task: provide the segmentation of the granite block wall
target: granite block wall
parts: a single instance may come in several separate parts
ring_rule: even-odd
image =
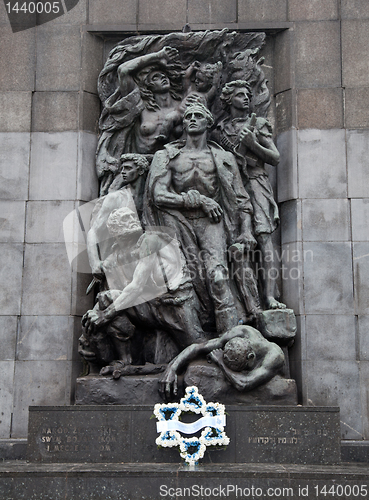
[[[62,222],[65,216],[82,203],[97,196],[97,185],[94,169],[97,123],[100,108],[95,82],[109,49],[126,34],[179,31],[188,22],[192,29],[219,29],[264,30],[268,33],[265,65],[273,95],[270,118],[274,125],[281,159],[276,178],[276,192],[281,212],[281,260],[286,272],[281,282],[284,301],[296,311],[300,335],[291,353],[291,368],[298,383],[301,403],[316,405],[340,405],[342,420],[342,437],[346,439],[369,439],[368,397],[369,361],[369,305],[368,294],[369,262],[369,171],[368,167],[369,141],[369,3],[364,0],[122,0],[81,0],[69,13],[41,26],[12,34],[3,3],[0,7],[0,241],[1,266],[0,323],[2,343],[0,347],[0,439],[26,437],[28,405],[70,404],[73,400],[74,381],[81,368],[76,351],[81,316],[89,304],[84,292],[90,278],[71,269],[63,243]]]

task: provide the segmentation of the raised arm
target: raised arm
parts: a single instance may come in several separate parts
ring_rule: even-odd
[[[168,62],[178,56],[178,50],[167,46],[159,51],[134,58],[121,64],[118,68],[118,78],[121,91],[123,94],[127,94],[135,88],[135,84],[131,75],[138,72],[148,66],[159,62],[165,66]]]

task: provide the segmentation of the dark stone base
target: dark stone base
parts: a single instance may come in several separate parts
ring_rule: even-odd
[[[76,405],[138,405],[155,404],[161,401],[158,390],[158,383],[160,375],[128,376],[115,380],[112,376],[105,377],[97,375],[95,376],[90,376],[78,378],[76,385],[75,401]]]
[[[207,499],[226,498],[230,500],[266,498],[313,499],[318,500],[337,499],[354,500],[367,498],[369,466],[318,466],[259,464],[218,465],[214,464],[201,465],[195,470],[190,470],[184,466],[171,464],[101,464],[52,464],[2,463],[0,467],[0,498],[6,500],[149,500],[184,498],[189,499]],[[336,494],[326,495],[332,486]],[[341,496],[341,486],[347,494]],[[177,494],[170,488],[175,488]]]
[[[250,392],[241,392],[236,390],[224,377],[219,368],[204,361],[190,364],[184,377],[185,386],[195,385],[207,401],[217,401],[225,404],[266,405],[297,405],[297,390],[295,381],[291,379],[285,379],[276,375],[271,381]],[[77,379],[75,400],[76,405],[140,405],[155,404],[161,401],[158,390],[161,374],[156,375],[126,376],[116,380],[111,377],[93,376],[82,377]],[[180,397],[184,394],[182,378],[179,379]]]
[[[7,460],[18,460],[25,459],[26,455],[27,445],[27,439],[4,439],[0,441],[0,460],[4,461]]]
[[[156,429],[156,419],[152,418],[154,406],[72,406],[68,407],[30,407],[28,451],[28,460],[59,463],[65,462],[148,463],[182,463],[177,449],[157,448],[155,440],[158,435]],[[340,425],[338,408],[327,408],[266,406],[254,407],[239,405],[226,405],[227,417],[226,432],[231,441],[225,450],[215,447],[208,449],[201,463],[251,463],[333,464],[340,462]]]
[[[358,462],[369,463],[369,441],[341,441],[341,457],[343,462]]]

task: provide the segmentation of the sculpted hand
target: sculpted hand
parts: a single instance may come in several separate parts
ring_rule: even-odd
[[[178,50],[172,47],[166,46],[162,49],[162,50],[158,52],[159,57],[163,58],[166,62],[170,62],[172,60],[177,58],[179,54]]]
[[[241,142],[248,147],[251,148],[256,144],[258,143],[258,141],[255,132],[246,127],[241,130],[240,135],[240,142]]]
[[[199,93],[193,92],[185,98],[185,105],[188,106],[199,103],[201,103],[203,102],[203,98]]]
[[[184,200],[185,206],[185,208],[191,209],[192,208],[198,208],[202,206],[201,196],[198,190],[189,190],[189,191],[185,193],[181,193]]]
[[[102,311],[90,310],[86,312],[82,319],[82,326],[86,329],[87,333],[90,333],[100,326],[106,323],[107,322],[104,315]]]
[[[214,364],[219,365],[222,363],[223,357],[223,353],[222,349],[219,348],[212,351],[208,354],[207,359],[209,362],[213,362]]]
[[[236,240],[236,243],[240,243],[244,245],[244,248],[245,252],[253,250],[256,247],[257,243],[255,239],[249,230],[246,230],[248,231],[244,231]]]
[[[219,223],[221,220],[223,212],[222,208],[220,206],[216,201],[212,199],[202,195],[201,198],[201,207],[202,209],[209,218],[215,223]]]
[[[99,263],[92,268],[92,274],[95,279],[99,281],[101,281],[103,280],[105,275],[102,266],[102,261],[99,262]]]
[[[170,401],[175,396],[177,396],[178,392],[178,378],[176,373],[169,364],[161,379],[159,383],[159,392],[162,397],[165,401]]]

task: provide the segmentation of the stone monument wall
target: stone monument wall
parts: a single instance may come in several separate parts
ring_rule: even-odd
[[[369,277],[369,234],[366,221],[369,216],[369,176],[367,165],[369,150],[369,5],[366,0],[229,0],[176,0],[81,0],[69,13],[41,26],[12,34],[3,4],[0,5],[1,40],[0,71],[0,196],[0,240],[1,264],[0,327],[2,340],[0,348],[1,402],[0,439],[21,438],[27,436],[28,405],[67,405],[72,402],[75,379],[82,369],[77,352],[81,316],[91,305],[91,299],[84,294],[91,277],[71,269],[64,246],[62,226],[64,218],[80,204],[95,198],[98,192],[94,170],[97,124],[100,108],[96,87],[97,77],[111,47],[127,34],[179,31],[187,22],[193,30],[216,29],[262,30],[267,33],[264,68],[274,97],[269,116],[274,125],[281,157],[275,183],[281,214],[282,299],[296,313],[299,325],[298,339],[291,352],[291,370],[298,383],[302,404],[340,406],[343,439],[369,439],[368,403],[369,353],[369,303],[367,296]]]

